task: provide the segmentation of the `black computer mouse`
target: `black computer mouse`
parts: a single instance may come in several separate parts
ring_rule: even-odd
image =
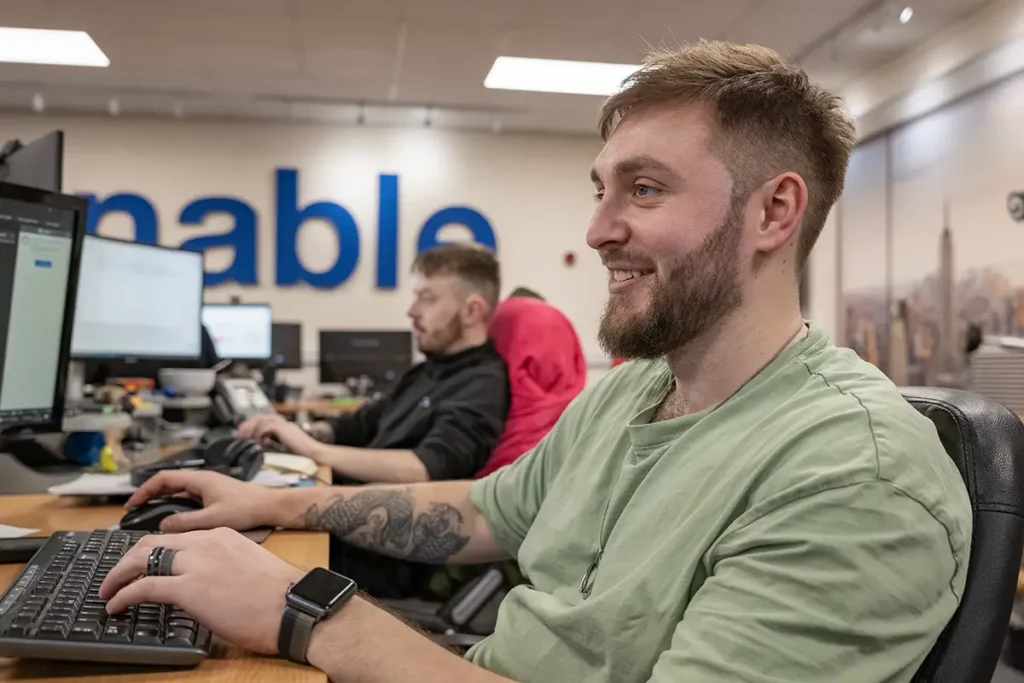
[[[159,531],[161,520],[173,514],[201,509],[204,505],[200,499],[185,497],[171,497],[173,498],[155,499],[146,502],[126,513],[120,521],[120,529],[131,531]]]

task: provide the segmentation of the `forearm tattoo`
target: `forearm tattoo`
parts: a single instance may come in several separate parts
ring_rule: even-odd
[[[431,502],[427,511],[415,513],[415,501],[409,489],[368,489],[348,497],[333,496],[323,506],[313,505],[306,511],[305,524],[307,528],[324,530],[345,541],[373,550],[424,563],[444,563],[468,544],[470,538],[462,533],[463,515],[453,506],[445,503]]]

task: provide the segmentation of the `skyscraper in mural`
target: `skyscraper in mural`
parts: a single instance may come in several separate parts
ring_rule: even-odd
[[[958,365],[958,346],[956,338],[955,283],[953,256],[953,241],[949,218],[949,208],[948,203],[944,205],[944,223],[940,241],[939,296],[940,331],[940,367],[943,372],[954,372]]]

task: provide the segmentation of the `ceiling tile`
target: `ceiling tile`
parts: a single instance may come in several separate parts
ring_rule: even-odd
[[[306,13],[323,16],[334,16],[343,20],[350,19],[403,19],[407,17],[409,6],[421,1],[419,0],[278,0],[291,4],[299,14]],[[240,2],[245,2],[248,0],[234,0]]]
[[[736,42],[759,42],[793,57],[810,44],[831,31],[852,15],[869,0],[783,0],[766,0],[746,14],[722,37]]]
[[[729,29],[759,6],[764,4],[766,0],[717,0],[710,2],[667,0],[641,0],[640,11],[633,13],[627,27],[627,33],[632,44],[640,51],[645,51],[649,46],[673,45],[702,38],[713,39],[722,37]]]
[[[477,31],[468,32],[462,27],[438,23],[417,22],[409,25],[397,95],[401,98],[435,102],[449,97],[461,103],[472,101],[476,95],[486,92],[482,84],[495,56],[499,54],[507,37],[504,29],[480,27]]]
[[[515,0],[414,0],[408,4],[407,17],[415,21],[442,22],[455,25],[465,25],[506,26],[520,11],[520,3]]]
[[[618,0],[516,0],[517,13],[512,23],[514,29],[560,29],[564,31],[562,39],[571,44],[583,44],[594,41],[598,38],[591,32],[620,32],[636,11],[629,3]]]

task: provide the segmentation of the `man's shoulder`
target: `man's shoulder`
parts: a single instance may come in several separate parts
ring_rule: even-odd
[[[781,408],[789,424],[781,429],[787,433],[788,448],[780,456],[781,481],[799,482],[807,491],[876,482],[885,483],[916,502],[943,525],[952,536],[970,538],[970,504],[960,473],[942,445],[934,425],[904,398],[899,388],[879,370],[850,351],[829,344],[798,359],[807,377]]]
[[[829,442],[866,451],[879,479],[898,482],[910,471],[918,471],[924,462],[940,466],[944,476],[953,473],[947,466],[952,464],[939,439],[933,423],[914,408],[904,397],[899,388],[876,367],[860,358],[850,350],[829,345],[800,358],[808,377],[791,399],[793,413],[805,415],[801,421],[813,427],[814,434]]]

